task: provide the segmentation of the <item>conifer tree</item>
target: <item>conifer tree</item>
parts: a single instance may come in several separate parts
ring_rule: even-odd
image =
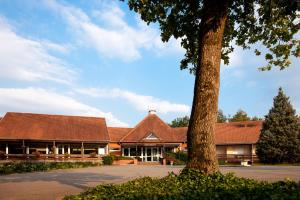
[[[298,118],[288,98],[280,87],[278,94],[274,99],[273,106],[270,110],[268,114],[265,118],[262,128],[259,140],[257,146],[256,152],[261,162],[269,163],[296,162],[299,157],[300,150],[299,133],[300,128],[298,122]]]

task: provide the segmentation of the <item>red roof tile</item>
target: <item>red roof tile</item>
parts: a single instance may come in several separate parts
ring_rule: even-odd
[[[262,121],[249,121],[245,122],[241,122],[221,123],[217,123],[216,125],[215,136],[215,142],[217,145],[228,144],[253,144],[257,142],[259,138],[260,132],[260,130],[262,126]],[[178,128],[174,128],[174,131],[177,138],[182,141],[185,142],[187,141],[187,127],[182,127]]]
[[[79,141],[102,142],[109,141],[109,137],[107,129],[105,120],[104,118],[88,117],[73,116],[55,115],[37,114],[27,113],[7,113],[1,121],[0,126],[0,139],[17,139],[40,140],[46,140],[69,141]]]
[[[122,137],[123,137],[130,132],[133,128],[126,128],[112,127],[108,127],[108,133],[110,138],[110,142],[119,142]]]
[[[123,142],[179,142],[175,136],[172,128],[160,119],[157,115],[153,114],[150,114],[146,117],[137,125],[126,135],[119,141]],[[147,136],[151,134],[152,132],[159,139],[146,139]]]

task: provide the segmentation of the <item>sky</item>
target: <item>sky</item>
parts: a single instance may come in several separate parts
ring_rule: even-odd
[[[180,46],[180,41],[173,38],[166,44],[161,41],[159,28],[157,24],[148,25],[140,20],[139,16],[128,8],[126,3],[113,0],[66,1],[52,0],[0,0],[0,116],[4,116],[6,112],[24,112],[105,117],[109,126],[134,126],[147,115],[149,109],[155,109],[160,117],[167,122],[171,122],[175,118],[190,114],[192,104],[194,81],[194,76],[187,70],[180,70],[179,65],[180,61],[184,56],[185,50]],[[258,57],[250,50],[244,50],[237,47],[230,57],[230,65],[221,65],[221,83],[219,101],[219,107],[227,115],[232,115],[242,108],[250,116],[262,117],[267,114],[273,103],[273,98],[281,86],[289,97],[298,114],[300,114],[300,59],[291,57],[292,64],[288,69],[281,71],[275,67],[272,71],[264,72],[259,71],[258,67],[265,66],[264,58]],[[258,43],[256,47],[261,48]]]

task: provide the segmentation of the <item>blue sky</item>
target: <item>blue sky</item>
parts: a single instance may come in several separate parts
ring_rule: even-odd
[[[192,101],[194,78],[187,70],[181,71],[178,65],[184,54],[179,40],[172,39],[167,43],[162,43],[160,39],[160,33],[157,25],[153,24],[149,26],[142,22],[137,15],[128,9],[126,4],[118,1],[109,0],[71,1],[41,1],[35,0],[21,1],[0,0],[0,116],[10,111],[76,115],[98,116],[106,117],[109,126],[133,126],[144,117],[149,109],[156,109],[160,117],[169,123],[174,118],[190,114]],[[231,56],[230,66],[221,66],[221,84],[219,106],[226,114],[232,115],[239,109],[243,109],[251,116],[265,116],[272,104],[273,98],[277,93],[278,88],[282,86],[298,113],[300,109],[299,59],[291,58],[293,64],[287,70],[281,71],[275,68],[269,72],[259,72],[257,68],[265,65],[264,59],[256,56],[251,52],[238,48]]]

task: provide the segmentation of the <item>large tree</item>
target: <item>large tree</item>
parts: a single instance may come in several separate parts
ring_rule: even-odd
[[[250,117],[248,117],[247,113],[241,109],[239,109],[236,113],[236,115],[235,113],[231,119],[230,117],[230,121],[233,122],[249,121],[250,119]]]
[[[227,117],[226,117],[221,109],[218,110],[217,121],[219,123],[223,123],[227,121]]]
[[[299,21],[297,18],[299,14],[299,6],[297,0],[223,0],[127,0],[129,7],[139,14],[142,19],[148,23],[157,22],[160,27],[162,40],[167,41],[172,37],[181,40],[181,45],[186,51],[185,56],[181,62],[181,69],[188,69],[195,74],[194,96],[190,121],[188,131],[188,159],[187,168],[197,168],[208,174],[218,171],[218,167],[216,155],[216,148],[214,142],[214,137],[215,123],[217,119],[218,99],[220,83],[220,68],[221,58],[227,65],[229,62],[229,55],[234,49],[234,44],[245,49],[256,43],[260,47],[265,45],[265,57],[268,63],[263,69],[271,69],[271,66],[276,65],[283,69],[290,64],[289,55],[299,56],[300,52],[299,40],[295,39],[294,36],[299,30]],[[256,55],[261,55],[260,51],[254,48]]]
[[[268,114],[265,118],[262,128],[256,151],[260,161],[267,163],[294,162],[298,160],[300,153],[300,142],[299,140],[300,128],[297,115],[290,102],[288,97],[283,92],[282,88],[280,88],[278,94],[274,99],[273,107],[270,110]]]
[[[173,120],[169,125],[174,128],[177,127],[187,127],[189,124],[189,120],[190,120],[189,116],[185,116],[183,117],[179,117]]]

